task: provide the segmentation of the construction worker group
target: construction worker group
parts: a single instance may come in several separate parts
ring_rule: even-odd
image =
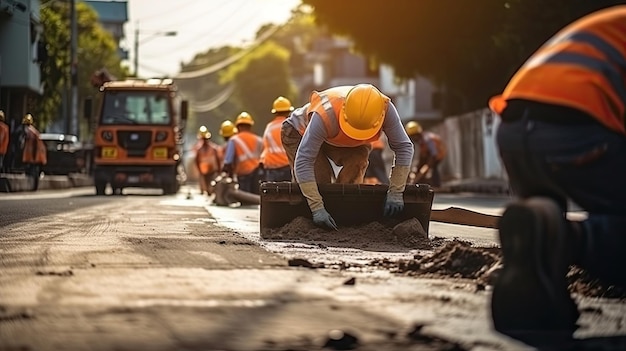
[[[262,137],[252,130],[256,120],[247,112],[242,112],[236,117],[234,122],[224,121],[219,132],[226,141],[221,147],[210,141],[211,133],[202,125],[197,133],[199,141],[196,147],[196,164],[200,178],[200,189],[202,193],[211,194],[211,181],[221,174],[235,178],[241,191],[258,194],[261,182],[297,182],[308,203],[316,225],[337,230],[334,220],[325,209],[317,185],[327,183],[361,184],[368,183],[388,184],[389,188],[384,209],[386,215],[395,215],[403,209],[403,192],[407,183],[430,182],[435,188],[442,184],[437,167],[445,155],[445,146],[436,134],[423,131],[417,121],[411,121],[404,125],[392,101],[371,84],[358,84],[350,86],[340,86],[312,93],[308,102],[299,108],[294,108],[290,100],[282,96],[275,99],[270,110],[274,116],[265,127]],[[385,162],[383,152],[390,149],[394,158],[389,162]],[[428,171],[418,172],[426,167]]]
[[[37,190],[39,186],[39,182],[41,171],[41,167],[47,163],[47,151],[45,143],[41,140],[39,131],[35,128],[33,115],[29,113],[24,115],[20,124],[11,129],[7,123],[4,111],[0,110],[0,172],[5,173],[19,171],[24,173],[31,181],[32,186],[30,190]]]

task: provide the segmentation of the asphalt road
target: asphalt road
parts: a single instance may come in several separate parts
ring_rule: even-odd
[[[120,196],[95,197],[92,188],[0,196],[0,350],[312,350],[325,349],[388,350],[524,350],[528,346],[494,332],[489,317],[489,289],[477,289],[474,283],[458,279],[438,279],[402,276],[385,269],[355,265],[349,269],[333,267],[331,263],[341,262],[354,263],[383,259],[395,260],[415,256],[415,250],[385,252],[329,247],[313,247],[305,243],[263,241],[258,234],[258,206],[243,208],[216,207],[192,189],[184,189],[174,197],[139,191]],[[582,329],[578,337],[591,341],[626,333],[626,307],[623,302],[603,299],[580,300],[582,309],[604,313],[586,313],[581,317]],[[431,223],[431,235],[449,238],[463,238],[479,244],[496,245],[494,229],[465,227],[441,223]],[[467,205],[474,209],[498,213],[509,198],[462,196],[436,196],[434,208]],[[294,258],[329,263],[327,267],[315,269],[290,264]],[[618,347],[626,345],[620,338],[607,338]]]

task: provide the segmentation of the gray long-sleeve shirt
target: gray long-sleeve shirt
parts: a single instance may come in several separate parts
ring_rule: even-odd
[[[337,121],[332,127],[329,135],[327,132],[322,119],[317,113],[313,112],[297,152],[295,160],[295,172],[296,178],[299,183],[310,182],[315,182],[314,164],[322,144],[328,139],[336,135],[339,131],[339,125]],[[395,106],[390,101],[382,127],[382,130],[387,137],[389,145],[394,154],[394,165],[410,167],[414,150],[413,145],[407,134]],[[299,117],[292,114],[286,121],[295,127],[299,124],[294,119]]]

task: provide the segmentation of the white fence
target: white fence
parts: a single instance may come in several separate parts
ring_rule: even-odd
[[[484,109],[458,116],[446,118],[442,123],[430,129],[441,136],[448,149],[448,153],[440,167],[441,174],[444,181],[476,179],[490,179],[506,181],[506,173],[501,164],[495,141],[496,131],[500,121],[499,117],[488,109]]]

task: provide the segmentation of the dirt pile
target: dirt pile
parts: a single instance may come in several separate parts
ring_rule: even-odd
[[[474,281],[479,290],[493,283],[502,266],[502,255],[499,247],[475,247],[469,242],[456,239],[452,240],[437,237],[429,238],[419,221],[414,218],[401,222],[374,222],[352,227],[341,227],[337,232],[316,227],[310,219],[303,217],[298,217],[282,227],[268,231],[262,238],[269,240],[295,241],[325,247],[347,247],[373,251],[396,251],[421,250],[410,260],[393,260],[386,258],[373,260],[365,266],[380,269],[385,269],[395,273],[409,276],[448,279],[461,279]],[[577,267],[571,267],[568,276],[569,289],[571,293],[589,297],[598,297],[626,299],[626,287],[620,287],[604,284],[598,280],[590,278],[586,271]],[[364,267],[356,264],[343,262],[331,264],[318,263],[313,264],[304,258],[297,258],[289,265],[313,268],[331,268],[344,269]]]
[[[263,234],[263,239],[270,240],[293,241],[304,242],[317,245],[360,248],[365,250],[380,251],[416,249],[425,250],[433,249],[433,245],[419,221],[414,218],[397,223],[392,221],[383,223],[375,221],[366,224],[355,226],[341,227],[336,231],[319,228],[310,219],[303,217],[298,217],[279,228],[269,230]]]

